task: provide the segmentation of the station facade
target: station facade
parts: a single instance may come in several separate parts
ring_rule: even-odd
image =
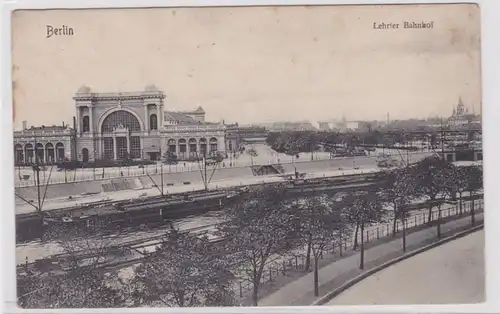
[[[59,161],[70,160],[74,154],[74,132],[68,125],[56,126],[44,126],[27,128],[23,121],[23,130],[14,132],[14,156],[15,164],[19,165],[31,163],[35,160],[35,154],[40,161],[45,161],[51,163]]]
[[[23,122],[23,130],[14,132],[14,155],[16,164],[29,163],[33,162],[36,155],[42,163],[50,163],[68,160],[91,161],[101,159],[113,160],[134,159],[159,160],[167,152],[175,154],[179,160],[187,160],[193,157],[226,153],[225,126],[223,122],[215,123],[205,121],[205,112],[200,106],[195,110],[187,112],[164,111],[166,95],[152,85],[146,87],[144,91],[121,93],[95,93],[85,86],[81,87],[73,98],[76,112],[72,126],[29,127]]]

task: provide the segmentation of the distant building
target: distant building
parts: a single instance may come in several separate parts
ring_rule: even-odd
[[[240,146],[241,142],[238,123],[234,123],[236,124],[231,124],[226,126],[226,136],[225,138],[227,151],[233,153],[238,151]]]
[[[284,122],[279,122],[263,123],[252,125],[255,127],[263,127],[272,132],[293,131],[317,131],[317,128],[314,127],[311,122],[307,121],[303,121],[293,122],[286,121]]]
[[[360,122],[358,121],[347,121],[345,124],[345,129],[348,131],[354,131],[358,130],[360,126]]]
[[[463,103],[460,97],[457,106],[453,108],[452,115],[448,118],[447,122],[447,126],[452,129],[476,128],[481,128],[481,119],[480,115],[477,115],[473,113],[469,113],[468,109]]]
[[[249,126],[240,126],[236,123],[231,125],[226,125],[226,148],[228,152],[237,152],[241,146],[245,143],[265,142],[268,132],[265,127]]]
[[[318,121],[319,128],[320,130],[325,131],[331,131],[342,132],[355,131],[359,129],[360,127],[361,122],[357,121],[349,121],[344,117],[342,117],[342,120]]]
[[[320,131],[331,131],[330,123],[328,122],[321,121],[319,122],[318,123],[318,127]]]

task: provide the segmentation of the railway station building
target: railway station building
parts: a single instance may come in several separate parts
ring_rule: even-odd
[[[226,127],[223,122],[217,123],[205,121],[205,111],[200,107],[191,111],[181,112],[167,111],[166,95],[151,84],[142,91],[118,93],[95,93],[88,87],[82,85],[73,98],[76,113],[72,125],[27,127],[27,123],[23,121],[23,129],[14,133],[14,156],[16,164],[33,163],[35,155],[43,163],[52,163],[67,160],[91,161],[99,159],[120,160],[127,158],[136,159],[159,160],[167,151],[176,155],[179,160],[187,160],[192,157],[204,155],[226,154]]]

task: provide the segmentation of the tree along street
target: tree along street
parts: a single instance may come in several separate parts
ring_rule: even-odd
[[[461,201],[466,190],[471,196],[482,190],[482,169],[467,166],[463,173],[457,171],[456,167],[438,158],[429,157],[414,165],[390,170],[383,174],[384,184],[375,190],[339,194],[317,193],[304,197],[286,198],[283,186],[256,186],[229,212],[218,227],[219,231],[227,240],[215,244],[209,242],[207,238],[178,232],[173,228],[167,231],[157,250],[149,254],[136,265],[129,280],[120,279],[117,271],[110,270],[104,271],[98,267],[102,256],[108,253],[106,243],[92,247],[98,258],[83,261],[76,259],[68,265],[68,271],[62,275],[55,275],[50,273],[19,275],[19,303],[25,307],[97,307],[164,306],[187,307],[194,306],[233,305],[237,303],[232,285],[243,272],[252,283],[252,299],[254,305],[258,305],[260,287],[266,263],[274,257],[307,246],[314,266],[314,293],[319,296],[318,275],[318,260],[327,245],[331,243],[341,244],[349,232],[356,228],[360,230],[360,251],[359,269],[364,268],[364,230],[368,225],[389,219],[402,221],[404,235],[407,216],[405,207],[411,200],[427,195],[429,210],[437,206],[439,215],[435,222],[441,236],[441,211],[444,199]],[[389,202],[394,210],[389,212],[384,209]],[[76,248],[66,245],[65,250],[70,252]],[[474,210],[471,210],[471,218],[474,223]],[[403,237],[403,251],[406,246]],[[114,252],[118,255],[128,252]]]

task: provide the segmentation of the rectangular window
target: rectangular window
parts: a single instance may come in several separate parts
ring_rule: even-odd
[[[120,160],[124,159],[127,155],[128,152],[127,147],[127,138],[125,137],[116,137],[117,156],[117,159]]]
[[[106,159],[113,160],[114,158],[114,151],[113,138],[109,137],[104,137],[103,140],[103,148],[104,158]]]
[[[140,137],[136,136],[132,136],[131,138],[130,136],[130,157],[133,159],[137,159],[141,158],[141,152]]]

